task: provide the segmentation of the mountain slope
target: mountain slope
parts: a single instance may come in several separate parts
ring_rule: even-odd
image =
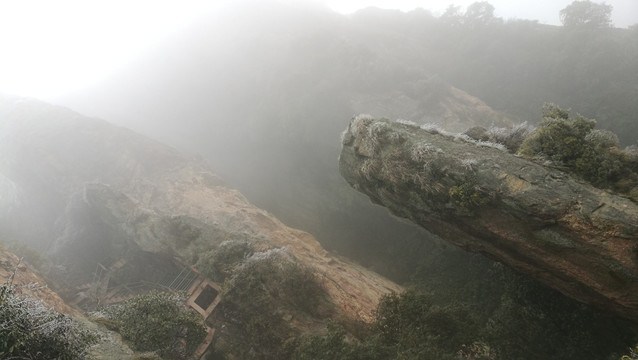
[[[72,317],[79,316],[80,312],[70,306],[59,297],[60,296],[48,287],[46,281],[29,266],[23,262],[14,254],[8,251],[4,246],[0,245],[0,284],[7,284],[11,279],[11,284],[19,288],[20,293],[40,300],[48,307]]]
[[[222,180],[209,172],[206,166],[186,159],[175,150],[125,129],[116,127],[100,120],[85,118],[69,110],[44,104],[34,100],[3,97],[0,102],[1,155],[0,172],[15,189],[11,197],[2,197],[2,208],[12,209],[4,216],[5,232],[26,236],[32,245],[45,249],[60,263],[75,271],[77,279],[90,277],[98,262],[125,256],[132,251],[163,254],[185,260],[195,239],[171,232],[169,224],[184,220],[201,231],[213,230],[254,240],[261,249],[283,248],[301,263],[316,271],[335,306],[348,317],[354,320],[371,321],[378,299],[388,292],[402,290],[396,284],[360,266],[326,252],[310,234],[289,228],[268,213],[252,205],[237,191],[225,187]],[[196,245],[211,248],[223,240],[210,238]],[[41,207],[48,211],[33,211]]]

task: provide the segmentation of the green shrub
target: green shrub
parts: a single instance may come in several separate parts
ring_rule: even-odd
[[[326,335],[316,335],[308,337],[295,344],[295,349],[293,350],[291,358],[297,360],[331,360],[335,359],[344,360],[383,360],[392,358],[393,348],[384,345],[379,339],[378,333],[369,334],[363,341],[357,341],[353,339],[348,339],[347,334],[343,327],[333,322],[328,322]]]
[[[154,351],[163,358],[172,359],[187,359],[196,349],[204,339],[206,333],[201,316],[192,309],[186,309],[184,305],[184,297],[162,292],[153,291],[149,293],[138,296],[119,304],[109,306],[103,310],[104,315],[115,325],[117,331],[121,334],[123,339],[130,342],[134,350],[141,351]]]
[[[331,322],[328,325],[328,332],[322,336],[312,336],[305,339],[299,344],[294,351],[293,358],[299,360],[320,360],[343,359],[345,360],[350,358],[351,348],[345,341],[346,331],[341,327]]]
[[[384,297],[379,304],[377,311],[376,324],[381,334],[381,341],[387,346],[393,347],[400,358],[405,359],[452,359],[463,344],[471,344],[478,331],[476,321],[470,312],[461,306],[450,304],[443,306],[434,304],[429,294],[410,289],[400,294],[393,293]]]
[[[393,293],[385,296],[378,305],[375,323],[371,324],[367,333],[359,339],[348,339],[343,328],[337,325],[329,323],[327,333],[322,336],[312,336],[301,341],[296,347],[293,358],[298,360],[315,359],[374,360],[393,359],[416,360],[456,360],[459,349],[468,349],[463,344],[473,344],[472,339],[477,330],[476,321],[467,310],[462,307],[453,305],[441,306],[433,304],[431,295],[411,289],[399,294]]]
[[[312,270],[299,264],[282,249],[273,249],[253,254],[237,267],[232,277],[225,282],[221,301],[217,311],[227,328],[219,334],[225,344],[226,351],[244,359],[279,358],[289,358],[284,345],[295,333],[284,318],[288,316],[304,316],[304,313],[319,317],[324,316],[325,292]]]
[[[231,240],[221,243],[217,249],[210,250],[199,256],[199,259],[195,266],[201,273],[215,281],[222,282],[231,275],[235,267],[241,263],[246,258],[254,253],[254,249],[251,243],[247,241],[234,241]]]
[[[490,196],[480,190],[475,176],[467,176],[461,184],[453,186],[449,189],[449,196],[451,201],[458,207],[462,214],[467,215],[473,215],[475,209],[490,203]]]
[[[313,270],[298,263],[293,259],[289,257],[284,249],[272,249],[258,253],[247,259],[237,270],[231,279],[224,285],[224,300],[239,303],[249,303],[245,305],[253,306],[262,300],[269,305],[278,307],[284,304],[291,308],[297,309],[307,312],[312,313],[320,303],[325,294],[323,288],[317,279]]]
[[[544,156],[555,162],[568,166],[572,166],[575,161],[582,156],[583,151],[585,151],[587,143],[585,139],[587,135],[595,126],[595,120],[585,118],[581,116],[574,118],[568,118],[568,110],[563,110],[553,104],[546,104],[543,108],[543,120],[540,127],[528,137],[524,141],[519,151],[522,154],[529,157],[540,156]]]
[[[96,343],[98,339],[95,334],[67,316],[56,312],[52,310],[39,301],[30,297],[16,294],[15,287],[6,284],[0,286],[0,359],[16,359],[47,360],[52,359],[69,360],[84,359],[90,346]]]
[[[543,120],[540,127],[522,142],[519,153],[530,158],[545,158],[579,176],[583,179],[600,188],[611,188],[626,194],[630,193],[634,187],[638,185],[638,176],[632,162],[633,157],[630,149],[622,151],[618,150],[618,137],[610,131],[594,129],[596,121],[579,115],[570,119],[568,110],[564,110],[553,104],[546,104],[543,109]]]

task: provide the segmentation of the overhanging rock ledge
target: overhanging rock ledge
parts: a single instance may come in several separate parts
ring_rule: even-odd
[[[638,205],[630,200],[593,187],[556,169],[545,167],[510,154],[494,144],[476,142],[462,136],[453,136],[432,128],[422,128],[412,124],[357,115],[344,133],[339,164],[341,174],[351,186],[370,197],[373,202],[386,207],[395,215],[408,219],[446,240],[469,251],[482,253],[519,271],[527,274],[579,301],[612,311],[622,317],[638,322]]]

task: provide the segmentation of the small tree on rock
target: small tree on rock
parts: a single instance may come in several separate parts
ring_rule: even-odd
[[[575,117],[569,117],[569,111],[560,108],[553,104],[546,104],[543,109],[543,120],[540,127],[528,137],[524,141],[519,151],[522,155],[533,158],[538,157],[545,158],[588,181],[595,186],[602,188],[617,188],[619,181],[626,180],[630,182],[627,187],[633,186],[635,176],[627,159],[629,155],[627,151],[618,150],[618,137],[611,132],[604,130],[595,130],[596,121],[579,115]]]

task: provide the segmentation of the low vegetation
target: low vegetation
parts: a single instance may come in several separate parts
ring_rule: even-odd
[[[57,312],[35,299],[20,294],[20,288],[7,283],[0,286],[0,359],[14,359],[47,360],[53,359],[70,360],[85,359],[89,348],[98,341],[97,335],[72,319],[65,315]]]
[[[487,204],[491,201],[491,197],[487,194],[481,191],[480,187],[479,187],[475,176],[468,176],[460,184],[450,187],[449,192],[450,200],[458,207],[460,212],[464,215],[473,215],[476,209]]]
[[[379,304],[375,326],[380,335],[379,339],[384,346],[392,349],[393,358],[410,359],[454,359],[456,351],[464,344],[468,344],[472,342],[477,333],[476,318],[466,309],[459,305],[453,303],[445,305],[435,304],[431,296],[426,293],[413,290],[409,290],[401,294],[391,294],[385,297]]]
[[[168,293],[153,291],[147,294],[141,295],[120,303],[105,308],[95,316],[103,316],[102,322],[110,328],[119,332],[124,340],[128,341],[134,350],[146,352],[154,352],[162,358],[167,359],[188,359],[203,340],[206,334],[201,316],[191,309],[186,309],[183,296]]]
[[[264,252],[256,252],[235,269],[234,273],[224,284],[222,299],[216,314],[216,320],[224,324],[224,328],[218,330],[216,348],[221,352],[230,353],[242,359],[262,359],[289,358],[289,343],[300,334],[293,329],[290,321],[294,319],[315,318],[327,318],[330,314],[330,308],[325,299],[325,292],[312,270],[298,263],[283,249],[272,249]]]
[[[467,130],[464,134],[473,139],[480,142],[484,142],[502,144],[509,151],[515,153],[518,151],[525,138],[529,136],[535,129],[534,127],[525,122],[509,128],[501,127],[491,127],[488,129],[481,127],[474,127]]]
[[[293,358],[301,360],[320,359],[344,359],[348,360],[363,359],[377,360],[388,359],[450,360],[457,359],[460,354],[470,355],[469,359],[492,359],[490,347],[473,339],[478,332],[477,319],[464,306],[456,304],[439,305],[434,303],[432,296],[424,292],[411,289],[401,294],[389,294],[382,299],[377,310],[376,321],[360,332],[358,340],[350,338],[341,326],[329,322],[327,334],[320,336],[312,336],[305,339],[297,346]]]
[[[622,356],[617,353],[636,341],[632,325],[573,301],[534,281],[516,274],[501,265],[490,265],[488,261],[483,260],[464,269],[443,269],[450,278],[448,285],[438,286],[433,283],[441,280],[429,275],[429,280],[414,280],[422,287],[409,289],[403,293],[386,295],[379,305],[375,322],[353,336],[337,324],[329,324],[327,334],[311,336],[298,343],[295,349],[293,359],[353,359],[452,360],[462,359],[483,360],[527,359],[561,360],[566,359],[602,359],[615,360]],[[476,272],[469,280],[466,275],[469,270]],[[632,360],[632,352],[621,360]],[[464,284],[455,289],[453,284]],[[425,288],[436,289],[428,292]]]
[[[618,137],[610,131],[595,129],[596,121],[579,115],[573,117],[569,117],[569,110],[564,110],[553,104],[546,104],[543,109],[543,120],[538,129],[525,139],[520,148],[519,153],[529,158],[549,161],[554,165],[578,176],[599,188],[610,189],[629,196],[635,201],[638,201],[638,157],[635,147],[630,147],[620,151]]]
[[[222,243],[216,248],[205,252],[199,256],[198,261],[195,266],[202,274],[218,282],[222,282],[232,274],[235,268],[241,264],[243,260],[252,255],[255,251],[253,246],[249,241],[235,240],[227,240]]]
[[[596,121],[579,115],[571,118],[569,110],[562,109],[554,104],[544,104],[543,109],[543,119],[536,129],[524,123],[510,128],[493,128],[487,129],[480,127],[471,128],[463,134],[478,142],[492,142],[502,144],[511,152],[542,163],[546,165],[554,166],[571,173],[599,188],[612,190],[638,202],[638,146],[633,145],[620,150],[618,135],[610,131],[595,129]],[[463,189],[453,189],[458,193]]]

